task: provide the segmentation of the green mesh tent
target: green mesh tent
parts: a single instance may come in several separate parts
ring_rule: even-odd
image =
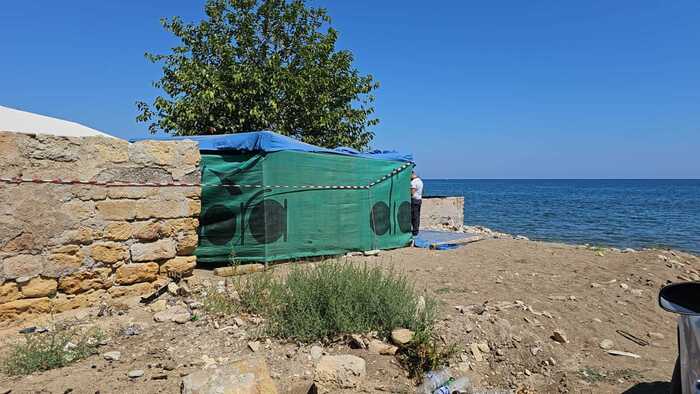
[[[269,261],[379,249],[398,248],[408,244],[411,237],[410,182],[411,157],[391,152],[360,153],[349,149],[330,150],[310,145],[270,132],[257,132],[220,136],[186,137],[198,141],[202,155],[202,207],[199,230],[200,242],[195,254],[200,262],[228,262],[234,254],[238,261]]]

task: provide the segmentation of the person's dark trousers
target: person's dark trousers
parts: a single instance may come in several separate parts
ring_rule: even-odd
[[[422,200],[412,199],[411,202],[411,207],[412,221],[411,219],[412,227],[412,235],[416,237],[419,233],[420,223],[420,215]]]

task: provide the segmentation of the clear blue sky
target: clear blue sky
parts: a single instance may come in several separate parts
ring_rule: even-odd
[[[425,178],[700,178],[700,2],[696,0],[652,1],[427,1],[316,0],[312,3],[326,7],[341,35],[339,46],[353,50],[359,70],[373,74],[381,84],[375,107],[382,123],[376,128],[375,146],[413,152]],[[135,101],[156,95],[150,83],[160,75],[160,68],[144,60],[144,51],[164,52],[175,42],[157,23],[162,16],[178,15],[191,20],[201,18],[203,0],[95,1],[6,0],[0,8],[0,104],[76,121],[124,138],[146,136],[145,126],[135,123]]]

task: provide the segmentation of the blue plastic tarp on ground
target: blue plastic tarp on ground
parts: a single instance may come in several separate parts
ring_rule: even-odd
[[[197,142],[201,151],[208,151],[229,150],[258,152],[297,151],[336,154],[366,158],[409,162],[413,161],[412,155],[391,151],[374,150],[367,152],[362,152],[346,147],[341,147],[334,149],[329,149],[305,143],[290,137],[270,131],[261,131],[257,132],[251,132],[221,135],[177,136],[137,139],[131,141],[151,139],[156,140],[191,140]]]
[[[414,246],[420,248],[440,250],[445,250],[454,249],[462,245],[456,242],[467,238],[471,234],[452,232],[422,230],[414,241]],[[453,241],[456,243],[449,243]]]

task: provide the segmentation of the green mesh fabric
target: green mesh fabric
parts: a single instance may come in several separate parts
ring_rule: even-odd
[[[405,246],[411,239],[410,180],[410,166],[397,173],[391,173],[405,164],[401,162],[352,157],[332,154],[285,151],[259,154],[215,151],[202,153],[202,210],[200,218],[200,241],[196,253],[199,262],[229,262],[232,256],[241,261],[271,261],[323,255],[334,255],[354,251],[395,248]],[[303,188],[299,186],[366,186],[389,174],[393,174],[372,187],[360,189],[329,189]]]

